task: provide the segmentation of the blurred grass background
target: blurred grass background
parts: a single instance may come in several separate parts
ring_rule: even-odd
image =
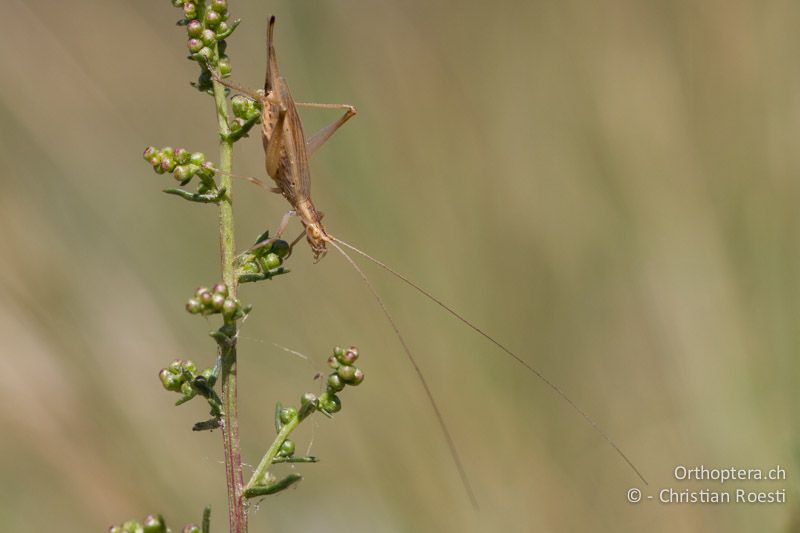
[[[797,528],[798,374],[800,95],[800,6],[787,0],[455,2],[231,1],[231,11],[245,22],[228,44],[236,81],[256,88],[263,78],[265,17],[278,15],[276,50],[297,100],[353,103],[360,112],[314,159],[314,196],[331,233],[362,247],[429,288],[532,362],[591,413],[649,478],[654,495],[659,488],[719,488],[712,483],[678,483],[671,478],[675,464],[750,467],[786,466],[788,482],[736,484],[753,489],[789,488],[787,505],[672,506],[625,503],[625,490],[640,483],[602,439],[560,399],[492,346],[382,272],[369,270],[420,358],[458,443],[482,508],[472,512],[423,395],[390,330],[357,277],[334,252],[316,266],[305,249],[291,258],[292,275],[242,289],[242,298],[256,306],[241,339],[242,438],[245,461],[255,463],[271,438],[273,401],[297,402],[334,344],[359,344],[368,381],[343,395],[345,408],[334,423],[320,419],[298,437],[299,450],[309,443],[324,462],[301,468],[306,477],[298,489],[264,501],[252,512],[251,531],[789,531]],[[220,433],[192,434],[190,425],[207,414],[200,401],[174,409],[155,372],[178,355],[206,364],[214,357],[206,323],[182,311],[193,288],[218,280],[216,212],[159,193],[170,180],[152,173],[139,154],[148,144],[181,146],[216,154],[212,101],[189,88],[197,67],[185,59],[185,33],[173,24],[180,14],[168,1],[3,1],[0,92],[0,330],[3,340],[0,361],[0,521],[3,531],[104,531],[109,524],[162,511],[175,529],[213,504],[213,531],[227,530]],[[278,222],[288,206],[240,181],[235,195],[239,247]],[[262,177],[263,157],[259,140],[237,144],[235,172]],[[307,133],[334,118],[333,113],[305,111]],[[272,345],[288,346],[313,358],[312,365]]]

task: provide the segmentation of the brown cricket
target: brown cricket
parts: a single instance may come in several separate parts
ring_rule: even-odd
[[[284,196],[293,209],[284,216],[274,237],[255,246],[264,246],[280,237],[288,224],[290,216],[297,215],[304,227],[304,234],[317,262],[327,253],[327,244],[334,246],[359,274],[376,300],[393,329],[425,392],[434,412],[466,491],[473,505],[477,503],[453,439],[432,392],[413,354],[379,294],[365,274],[355,262],[339,245],[346,247],[392,274],[441,307],[522,365],[553,390],[590,424],[593,429],[607,442],[645,484],[648,484],[640,471],[599,425],[559,387],[526,361],[429,292],[385,264],[348,243],[329,234],[322,223],[322,214],[316,208],[311,196],[311,182],[309,157],[318,149],[348,120],[356,114],[355,107],[342,104],[299,103],[294,101],[286,81],[280,74],[273,42],[274,16],[269,19],[267,34],[267,65],[263,95],[221,79],[213,70],[212,75],[216,81],[260,101],[262,108],[261,128],[267,174],[275,183],[277,187],[268,187],[258,179],[246,178],[252,182]],[[306,140],[297,106],[346,109],[341,117]],[[302,234],[292,243],[292,247],[302,238]]]

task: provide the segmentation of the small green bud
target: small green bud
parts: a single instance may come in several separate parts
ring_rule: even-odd
[[[232,72],[232,68],[230,62],[227,58],[220,58],[218,65],[218,69],[220,73],[223,77],[228,76]]]
[[[233,299],[226,298],[223,303],[222,312],[223,316],[229,319],[235,315],[239,309],[239,305],[237,301]]]
[[[175,7],[182,7],[182,6],[184,2],[181,0],[172,0],[172,5]]]
[[[241,273],[246,274],[256,274],[260,272],[259,268],[255,262],[249,261],[245,263],[240,267]]]
[[[199,166],[192,163],[185,165],[187,168],[191,176],[193,176],[200,170]]]
[[[158,174],[163,174],[166,172],[165,171],[162,167],[159,160],[159,162],[155,165],[154,166],[154,171]]]
[[[280,420],[283,424],[287,424],[297,416],[297,409],[292,407],[288,407],[281,410],[280,415]]]
[[[196,525],[192,524],[188,524],[182,529],[182,533],[201,533],[201,529]]]
[[[163,148],[162,147],[161,154],[162,158],[174,158],[175,152],[173,148],[168,146]]]
[[[159,154],[158,150],[154,147],[153,146],[149,146],[144,150],[143,154],[143,158],[149,162],[150,162],[154,159],[153,158],[158,156]],[[159,159],[160,161],[160,156]]]
[[[266,270],[271,270],[277,268],[282,265],[282,260],[277,254],[273,253],[269,253],[264,259],[263,263]]]
[[[351,385],[356,386],[363,382],[365,376],[364,372],[360,369],[356,368]]]
[[[195,393],[190,383],[187,381],[188,382],[183,382],[180,387],[180,391],[183,395],[185,397],[190,397],[194,395]]]
[[[356,367],[349,365],[341,365],[336,371],[339,376],[344,382],[348,384],[352,383],[355,375]]]
[[[181,165],[189,164],[190,160],[189,159],[191,155],[189,151],[183,148],[180,148],[175,151],[175,158],[177,163]]]
[[[190,37],[197,38],[201,36],[203,28],[202,23],[198,20],[195,19],[190,21],[187,25],[187,32]]]
[[[173,173],[174,178],[179,182],[183,182],[187,180],[192,177],[192,173],[188,165],[179,165],[174,168]]]
[[[222,21],[222,17],[220,13],[216,11],[212,10],[207,10],[205,14],[205,23],[207,27],[211,28],[215,28]]]
[[[184,360],[182,367],[185,371],[190,373],[191,374],[195,374],[197,370],[197,368],[195,364],[192,360],[186,360],[185,362]]]
[[[188,300],[185,307],[188,312],[192,314],[196,314],[200,313],[203,309],[203,304],[198,300],[194,298]]]
[[[330,367],[334,369],[338,369],[340,365],[340,364],[334,355],[333,355],[328,358],[327,362]]]
[[[328,376],[327,381],[327,385],[328,389],[334,392],[339,392],[345,388],[345,383],[337,373],[333,373]]]
[[[312,393],[305,393],[301,398],[301,406],[298,412],[298,417],[302,420],[304,419],[316,410],[316,406],[317,400],[316,396]]]
[[[143,533],[166,533],[167,529],[162,516],[158,516],[148,515],[143,522]]]
[[[195,165],[202,165],[205,161],[205,155],[200,152],[196,152],[191,154],[190,158],[190,162]]]
[[[285,241],[281,240],[277,240],[272,243],[271,251],[277,255],[281,258],[285,258],[289,254],[290,250],[289,243]]]
[[[249,99],[241,95],[235,95],[231,100],[231,104],[233,113],[235,117],[242,118],[246,118],[247,112],[249,105]],[[145,159],[147,159],[147,149],[145,152]]]
[[[196,38],[191,38],[187,41],[187,45],[191,53],[199,53],[202,48],[204,47],[204,43],[200,39]]]
[[[315,397],[317,396],[312,393],[309,392],[302,395],[301,400],[301,406],[303,406],[310,403],[314,403],[315,402],[317,398]]]
[[[135,521],[128,521],[122,524],[122,530],[126,533],[140,533],[141,529],[141,525]]]
[[[228,9],[228,5],[227,0],[211,0],[211,6],[212,10],[221,14],[226,13]]]
[[[161,167],[164,172],[173,172],[176,166],[176,160],[172,157],[162,157],[161,163]]]
[[[210,306],[213,298],[213,294],[206,288],[204,291],[198,294],[198,299],[203,306],[206,307]]]
[[[337,395],[333,394],[324,393],[320,398],[320,409],[332,414],[339,412],[342,408],[341,401]]]
[[[181,359],[175,359],[169,364],[168,368],[173,374],[178,375],[182,375],[183,369],[185,362]]]
[[[228,295],[228,290],[227,286],[223,283],[217,283],[219,284],[215,284],[212,288],[212,293],[217,294],[224,296],[222,297],[227,297]]]
[[[229,25],[225,22],[223,21],[218,24],[216,28],[216,32],[217,36],[225,35],[228,31],[229,29]]]
[[[342,352],[341,351],[336,355],[337,360],[343,365],[351,365],[357,360],[358,356],[358,351],[356,347],[351,347],[347,350]]]
[[[230,126],[232,132],[238,131],[242,128],[245,121],[243,118],[236,118],[231,121]]]
[[[211,368],[205,368],[200,374],[206,381],[210,383],[211,382],[215,379],[213,375],[213,369]]]
[[[217,293],[212,294],[211,307],[215,312],[221,312],[223,309],[224,303],[226,300],[225,296]]]
[[[197,15],[197,6],[192,3],[186,2],[183,6],[184,16],[188,19],[195,19]]]
[[[213,178],[216,172],[214,168],[212,163],[207,161],[202,164],[199,171],[202,176],[208,179]]]
[[[280,456],[290,457],[294,454],[295,450],[295,444],[291,439],[286,439],[281,446],[279,453]]]
[[[175,392],[179,391],[182,383],[182,379],[178,376],[168,370],[169,369],[163,368],[159,373],[159,377],[161,381],[163,386],[166,390]]]
[[[204,29],[201,33],[200,39],[205,45],[210,47],[214,45],[216,41],[216,35],[213,30],[208,29]]]
[[[213,53],[211,49],[207,46],[205,46],[202,48],[196,53],[199,59],[200,59],[207,62],[213,57]]]

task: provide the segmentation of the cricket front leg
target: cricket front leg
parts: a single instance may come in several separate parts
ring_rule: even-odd
[[[255,250],[270,245],[281,238],[289,223],[291,217],[296,215],[296,212],[294,210],[290,210],[283,216],[279,225],[274,234],[274,237],[266,239],[253,245],[250,250]],[[291,254],[291,248],[290,251]]]
[[[308,103],[296,103],[296,106],[331,109],[345,109],[345,112],[339,119],[315,133],[306,142],[306,150],[309,157],[319,148],[346,122],[357,113],[355,107],[345,104],[330,104]]]

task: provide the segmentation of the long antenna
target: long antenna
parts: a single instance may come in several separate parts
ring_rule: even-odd
[[[328,241],[335,247],[357,272],[368,288],[379,305],[397,337],[409,361],[413,367],[432,407],[460,477],[463,486],[474,508],[478,510],[478,503],[452,437],[442,414],[424,375],[409,347],[384,302],[366,275],[358,265],[336,242],[352,248],[349,244],[328,236],[337,242]]]
[[[598,424],[595,420],[573,401],[563,390],[534,367],[508,348],[468,320],[452,308],[423,288],[379,260],[360,250],[354,246],[335,237],[329,236],[332,240],[346,247],[390,273],[438,305],[467,326],[488,340],[531,372],[565,401],[607,442],[635,473],[645,485],[649,485],[647,481],[639,470],[628,457]]]

